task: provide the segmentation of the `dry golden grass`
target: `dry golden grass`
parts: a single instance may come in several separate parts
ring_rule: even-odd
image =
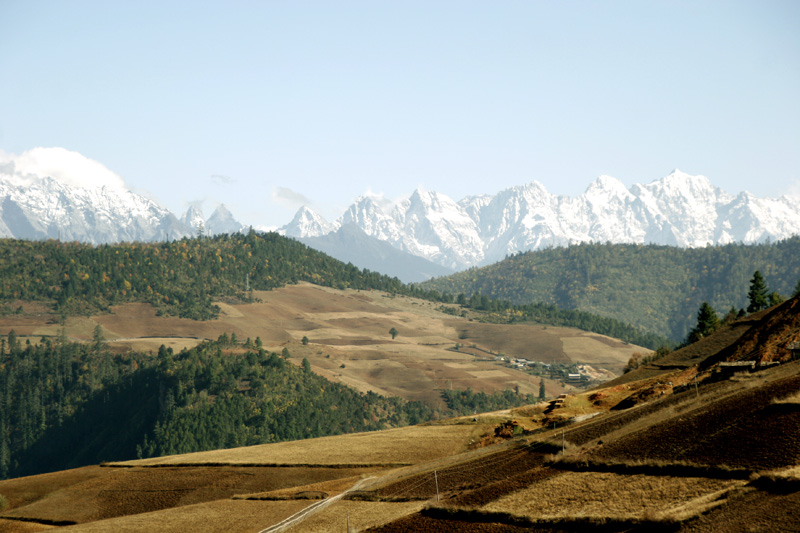
[[[537,483],[524,490],[513,493],[487,505],[482,509],[492,512],[502,512],[533,519],[551,519],[571,517],[587,517],[620,519],[635,518],[668,518],[673,516],[683,518],[701,513],[715,503],[721,495],[732,489],[743,486],[746,482],[738,480],[719,480],[703,478],[635,475],[589,472],[570,472]]]
[[[350,531],[363,531],[370,528],[379,526],[419,511],[426,503],[422,502],[401,502],[397,503],[377,502],[363,502],[340,500],[310,516],[298,524],[288,529],[289,532],[318,533],[340,533],[346,530],[349,518]]]
[[[363,476],[353,476],[322,482],[296,486],[283,489],[263,492],[244,494],[238,494],[233,496],[234,499],[261,499],[265,500],[276,499],[293,499],[300,492],[324,492],[331,496],[335,496],[349,489],[360,480],[364,478],[367,474]]]
[[[795,393],[781,398],[777,398],[773,400],[773,403],[778,404],[800,404],[800,391]]]
[[[4,533],[30,533],[53,529],[58,526],[53,526],[35,523],[36,522],[27,522],[12,520],[8,520],[0,518],[0,530]]]
[[[502,367],[493,360],[492,353],[545,361],[574,361],[603,362],[604,366],[618,373],[632,353],[641,348],[576,329],[528,324],[485,324],[441,313],[439,304],[406,297],[393,297],[377,291],[334,290],[301,282],[272,291],[256,291],[254,303],[216,302],[221,308],[218,320],[200,321],[157,315],[154,307],[143,303],[129,303],[112,307],[112,312],[91,317],[73,317],[66,321],[66,333],[72,339],[90,341],[96,325],[101,325],[110,347],[118,351],[129,350],[156,351],[162,343],[176,351],[194,346],[203,339],[216,339],[223,333],[234,333],[241,339],[260,337],[268,350],[280,351],[286,346],[297,361],[307,358],[316,372],[331,380],[347,384],[362,392],[371,391],[442,406],[439,389],[450,387],[490,393],[519,387],[521,393],[538,394],[539,378],[516,369]],[[29,305],[24,303],[26,314],[2,317],[0,328],[5,331],[16,327],[17,334],[57,336],[62,328],[48,312],[27,313]],[[547,380],[547,393],[557,394],[565,390],[559,383]],[[450,350],[456,344],[479,347],[472,353],[461,353]],[[401,333],[395,340],[387,333],[393,326]],[[307,347],[299,343],[304,335],[312,341]]]
[[[456,454],[465,450],[476,431],[476,425],[437,425],[433,426],[416,426],[392,429],[378,432],[370,432],[254,446],[193,453],[140,460],[129,461],[121,464],[141,465],[220,464],[314,465],[388,465],[411,464]]]
[[[209,533],[246,532],[258,532],[265,528],[278,523],[309,505],[309,501],[265,501],[217,500],[211,502],[180,507],[159,511],[132,515],[71,526],[59,529],[69,533],[78,532],[99,532],[118,531],[151,533],[156,531],[160,533],[182,533],[188,531],[200,531]]]

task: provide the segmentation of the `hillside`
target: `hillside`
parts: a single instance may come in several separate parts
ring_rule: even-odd
[[[387,532],[414,531],[521,531],[576,532],[594,528],[604,531],[796,531],[796,510],[800,504],[800,360],[793,361],[789,345],[800,340],[797,319],[798,297],[672,354],[676,360],[696,361],[682,367],[660,368],[654,377],[644,367],[625,375],[627,381],[535,405],[390,430],[108,464],[0,482],[0,490],[10,507],[0,513],[0,525],[11,531],[31,531],[70,525],[66,531],[102,531],[107,529],[178,531],[195,528],[211,531],[259,531],[282,523],[285,531],[340,531],[347,527]],[[728,375],[716,362],[739,339],[754,339],[781,364]]]
[[[496,264],[425,282],[420,287],[469,296],[476,293],[518,304],[539,303],[554,304],[563,309],[576,309],[619,320],[678,341],[683,340],[695,321],[697,311],[703,301],[707,301],[722,315],[732,307],[739,309],[747,306],[747,290],[754,271],[762,271],[770,288],[786,297],[791,296],[800,277],[800,236],[776,243],[749,245],[736,244],[692,249],[651,245],[605,244],[584,244],[513,255]]]
[[[606,337],[570,328],[522,324],[485,324],[442,312],[438,303],[375,291],[339,290],[301,283],[269,291],[254,291],[252,301],[217,301],[219,317],[202,321],[159,314],[150,304],[130,303],[114,306],[107,313],[63,319],[42,304],[20,303],[20,311],[1,318],[0,387],[4,392],[0,429],[0,476],[39,472],[113,460],[269,442],[397,426],[458,414],[502,408],[536,401],[542,382],[549,396],[580,385],[563,383],[569,372],[581,373],[586,383],[618,376],[630,356],[647,350]],[[509,358],[526,358],[529,366],[511,364]],[[337,405],[336,417],[327,412]]]
[[[268,290],[303,281],[339,289],[372,289],[444,303],[453,303],[453,295],[404,284],[395,278],[346,264],[291,239],[272,233],[259,233],[252,230],[245,235],[219,235],[211,238],[201,237],[165,243],[128,243],[98,246],[54,241],[21,241],[0,239],[0,316],[15,314],[19,309],[19,301],[33,301],[53,306],[61,323],[69,316],[85,315],[109,310],[110,306],[131,302],[147,303],[157,308],[159,313],[198,320],[217,317],[221,308],[212,302],[223,297],[235,302],[253,301],[253,291]],[[621,322],[553,308],[546,311],[548,315],[559,314],[557,321],[538,320],[544,323],[572,326],[655,348],[664,344],[664,339],[641,331]]]

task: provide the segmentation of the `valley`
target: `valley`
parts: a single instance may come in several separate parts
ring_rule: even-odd
[[[130,303],[112,307],[112,313],[67,318],[63,327],[69,339],[89,342],[99,325],[107,346],[114,351],[157,351],[162,344],[176,351],[198,345],[204,339],[216,339],[221,335],[235,335],[240,340],[260,338],[265,350],[277,352],[287,349],[296,365],[306,358],[315,372],[334,382],[340,382],[363,392],[371,391],[441,406],[441,389],[471,389],[490,393],[518,388],[520,393],[539,395],[539,378],[495,359],[501,357],[564,364],[584,363],[619,375],[631,355],[649,350],[600,335],[570,328],[528,324],[486,324],[440,312],[441,304],[403,296],[394,296],[378,291],[336,290],[305,283],[267,291],[255,291],[256,303],[214,302],[221,308],[218,319],[202,321],[157,315],[150,304]],[[12,329],[20,336],[38,340],[42,336],[59,337],[62,327],[43,306],[19,303],[31,312],[0,318],[0,332],[6,333]],[[545,382],[548,396],[560,394],[568,388],[549,378]],[[394,340],[389,332],[393,327],[399,332]]]
[[[795,298],[673,354],[669,366],[655,362],[592,390],[570,394],[553,401],[502,411],[428,422],[422,425],[379,431],[104,464],[0,482],[0,491],[10,504],[0,515],[3,531],[41,531],[55,528],[67,531],[182,531],[192,527],[208,531],[261,531],[276,525],[275,531],[471,531],[583,531],[589,528],[612,532],[746,530],[793,531],[800,499],[800,364],[786,347],[798,339],[800,298]],[[759,338],[777,363],[752,372],[726,375],[716,361],[748,338]]]

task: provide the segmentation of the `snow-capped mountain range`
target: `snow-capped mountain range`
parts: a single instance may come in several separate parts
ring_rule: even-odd
[[[472,196],[456,201],[441,193],[420,189],[386,209],[383,199],[369,195],[358,198],[335,222],[328,222],[308,207],[301,208],[290,223],[278,230],[282,234],[326,247],[344,246],[354,260],[379,252],[386,262],[409,265],[408,281],[434,272],[430,265],[394,256],[367,239],[382,241],[398,250],[454,270],[495,262],[512,253],[581,242],[648,243],[693,247],[734,242],[754,243],[769,239],[778,240],[800,233],[800,197],[758,198],[745,191],[734,196],[712,185],[705,176],[692,176],[678,170],[646,185],[627,187],[611,176],[600,176],[578,197],[552,195],[538,181],[506,189],[494,195]],[[245,227],[221,204],[207,220],[198,206],[192,206],[179,218],[152,200],[131,191],[119,176],[97,162],[62,148],[36,148],[12,157],[0,152],[0,237],[34,239],[53,238],[99,243],[177,239],[202,233],[209,235],[242,231]],[[387,272],[392,270],[370,263],[369,268]],[[342,227],[350,229],[333,237]],[[331,235],[324,241],[310,239]]]
[[[102,165],[77,153],[60,148],[36,148],[10,160],[0,160],[0,236],[27,239],[44,239],[48,238],[95,243],[172,240],[197,235],[198,221],[203,219],[202,213],[192,206],[180,220],[172,213],[152,200],[128,190],[122,179]],[[243,226],[236,222],[223,204],[204,223],[206,234],[239,231]]]
[[[495,262],[512,253],[582,242],[647,243],[694,247],[735,242],[753,243],[768,240],[779,240],[800,233],[800,199],[786,196],[778,198],[758,198],[745,191],[735,196],[715,187],[705,176],[694,176],[675,170],[668,175],[647,185],[634,185],[628,190],[621,181],[609,176],[600,176],[578,197],[552,195],[537,181],[503,190],[495,195],[467,197],[457,202],[440,193],[418,189],[387,211],[370,195],[356,200],[336,222],[330,223],[307,207],[303,207],[291,222],[278,231],[299,238],[324,236],[345,224],[355,224],[367,234],[405,251],[456,270]]]

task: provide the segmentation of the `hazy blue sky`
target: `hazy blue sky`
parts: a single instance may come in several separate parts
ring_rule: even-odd
[[[331,220],[367,189],[394,199],[421,185],[458,199],[538,180],[552,193],[578,195],[600,174],[610,174],[628,185],[656,180],[675,168],[702,175],[733,194],[745,189],[762,197],[800,191],[800,1],[643,1],[561,2],[415,1],[148,2],[0,0],[0,150],[17,154],[38,146],[68,148],[104,164],[139,192],[145,191],[180,215],[191,201],[203,200],[207,216],[218,202],[225,202],[243,223],[282,226],[305,200]]]

